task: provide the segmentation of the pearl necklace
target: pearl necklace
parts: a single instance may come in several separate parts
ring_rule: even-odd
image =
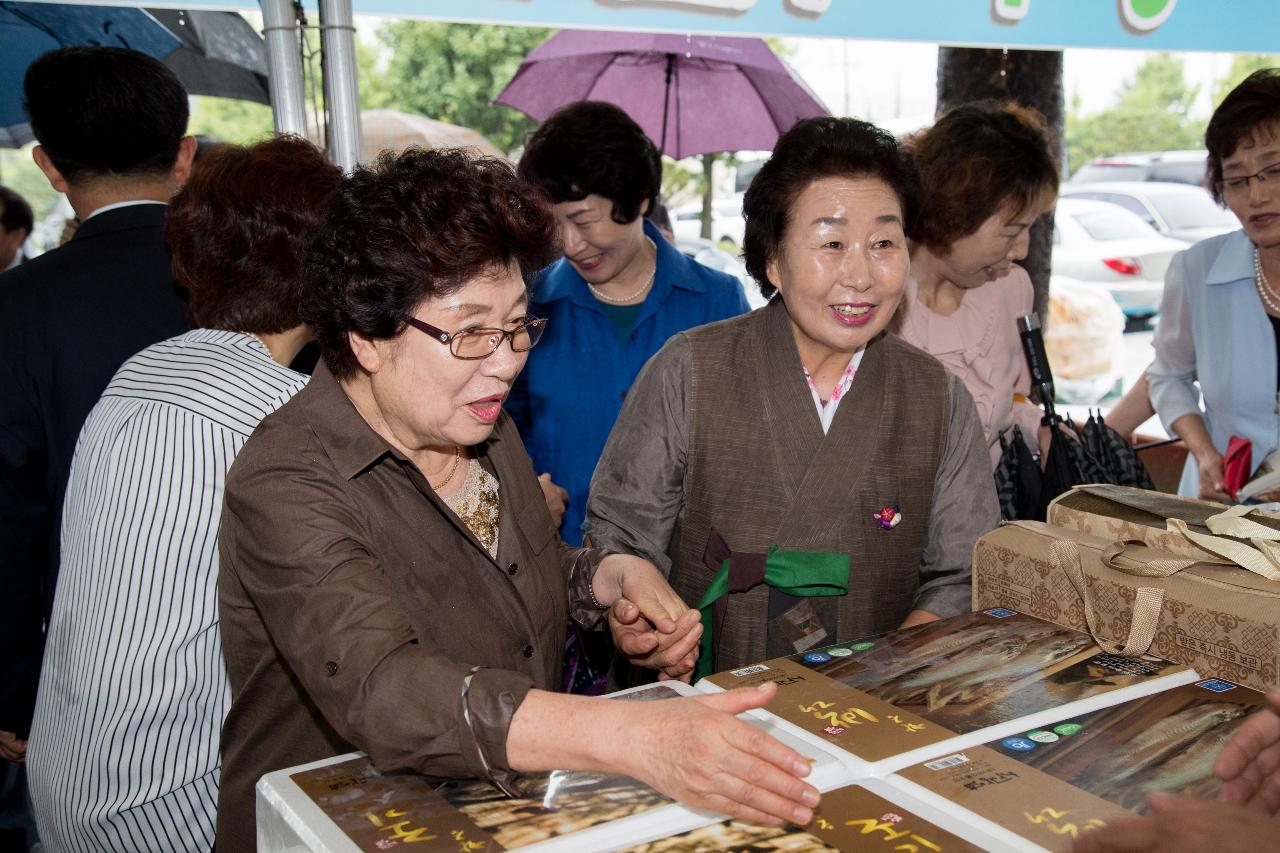
[[[623,297],[611,297],[587,281],[588,288],[595,298],[608,303],[619,305],[629,303],[638,298],[648,290],[654,283],[656,276],[657,259],[656,254],[656,246],[646,234],[646,239],[655,249],[655,258],[653,268],[648,279],[641,288],[631,295]]]
[[[1262,267],[1259,250],[1255,248],[1254,259],[1255,283],[1259,294],[1269,312],[1280,317],[1280,296],[1271,286]]]
[[[253,339],[267,351],[269,356],[274,359],[274,355],[263,339],[257,334],[250,332],[243,332],[241,333]]]

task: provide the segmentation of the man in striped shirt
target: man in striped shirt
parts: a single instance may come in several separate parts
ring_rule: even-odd
[[[219,770],[218,736],[230,699],[218,625],[217,538],[225,477],[234,457],[261,419],[287,401],[307,380],[286,367],[311,335],[297,317],[306,286],[301,273],[308,238],[317,231],[342,176],[311,143],[286,136],[243,149],[228,146],[209,153],[170,207],[166,227],[176,277],[190,289],[192,315],[201,328],[150,346],[124,363],[87,419],[76,448],[63,516],[61,565],[29,748],[30,786],[41,838],[51,849],[73,851],[209,850],[213,845]]]

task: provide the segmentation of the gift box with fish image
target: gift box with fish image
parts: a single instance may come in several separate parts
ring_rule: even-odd
[[[964,814],[973,828],[1016,849],[1068,851],[1077,837],[1119,819],[1147,812],[1146,794],[1158,791],[1214,799],[1220,784],[1212,772],[1217,755],[1250,714],[1265,706],[1264,694],[1218,679],[1206,679],[998,740],[902,770],[884,781],[925,805]]]
[[[1100,651],[1088,634],[1002,607],[935,621],[710,676],[698,682],[698,688],[708,692],[774,681],[779,691],[765,709],[798,734],[844,752],[846,765],[854,777],[877,776],[943,754],[1140,696],[1194,681],[1199,677],[1191,668],[1162,661],[1133,661]]]
[[[402,845],[427,853],[494,853],[521,848],[545,853],[592,853],[659,838],[717,822],[720,815],[685,807],[639,781],[621,775],[564,771],[524,774],[505,793],[486,781],[433,779],[409,772],[379,774],[365,754],[352,753],[266,774],[257,784],[259,853],[354,853],[395,849]],[[795,749],[812,762],[808,782],[824,792],[847,782],[847,773],[835,751],[825,751],[785,730],[767,713],[756,709],[740,714],[740,718]],[[698,690],[676,680],[624,690],[609,696],[616,701],[658,701],[700,695]]]
[[[975,608],[1009,607],[1067,627],[1088,631],[1105,650],[1124,656],[1151,655],[1194,667],[1201,675],[1211,675],[1257,689],[1280,686],[1280,583],[1237,565],[1206,562],[1156,549],[1041,523],[1020,521],[1007,524],[983,536],[975,545],[973,564],[973,603]]]
[[[912,799],[879,780],[864,780],[826,793],[808,825],[761,826],[738,820],[728,820],[620,850],[616,853],[758,853],[792,851],[807,853],[838,853],[842,851],[917,851],[923,853],[976,853],[1001,849],[993,839],[970,826],[969,815],[917,807]]]

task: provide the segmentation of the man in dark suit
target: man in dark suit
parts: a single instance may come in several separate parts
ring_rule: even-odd
[[[24,84],[26,108],[37,143],[33,157],[56,191],[65,192],[82,225],[68,244],[0,275],[0,759],[23,760],[40,669],[45,623],[51,608],[58,565],[61,507],[76,441],[83,422],[121,362],[142,348],[190,329],[185,294],[174,282],[163,237],[165,203],[187,178],[196,141],[185,135],[188,118],[187,94],[173,73],[157,60],[128,49],[63,48],[44,55],[29,67]]]
[[[22,247],[34,228],[34,219],[32,209],[25,199],[8,187],[0,186],[0,273],[15,267],[25,259]]]

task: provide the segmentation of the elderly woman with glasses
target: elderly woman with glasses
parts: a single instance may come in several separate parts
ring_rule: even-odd
[[[1221,501],[1230,499],[1224,481],[1224,455],[1234,435],[1250,440],[1255,465],[1276,449],[1280,433],[1280,373],[1277,369],[1277,349],[1280,344],[1280,69],[1256,71],[1229,93],[1215,111],[1206,129],[1209,177],[1215,198],[1238,216],[1243,229],[1203,241],[1175,256],[1167,272],[1158,326],[1154,337],[1155,361],[1148,371],[1151,402],[1167,430],[1185,441],[1189,455],[1178,493]],[[1262,496],[1266,500],[1280,499],[1280,492]]]
[[[408,768],[435,777],[482,778],[510,791],[515,773],[559,769],[624,773],[688,803],[764,822],[807,822],[818,793],[802,780],[809,766],[801,756],[733,716],[770,699],[772,691],[740,691],[716,697],[637,703],[558,695],[564,626],[571,615],[586,627],[608,616],[620,648],[640,663],[677,677],[689,673],[700,632],[697,621],[651,564],[634,556],[563,545],[504,401],[544,323],[530,315],[523,276],[545,264],[556,227],[540,193],[502,163],[456,151],[411,151],[356,171],[340,192],[308,266],[316,293],[304,310],[325,358],[309,385],[261,425],[246,444],[228,478],[221,536],[220,607],[233,702],[224,729],[217,846],[236,851],[254,848],[254,783],[263,773],[361,748],[381,770]]]

